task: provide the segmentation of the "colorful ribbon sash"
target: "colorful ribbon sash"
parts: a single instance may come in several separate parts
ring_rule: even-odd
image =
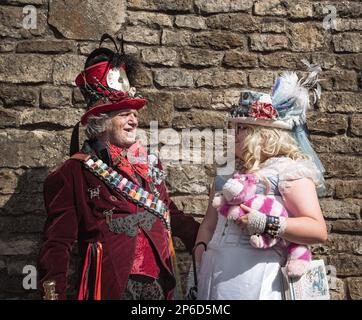
[[[136,185],[110,167],[100,159],[93,155],[90,159],[83,161],[85,168],[94,174],[107,184],[113,190],[121,194],[127,199],[133,202],[138,206],[142,207],[162,220],[168,230],[171,228],[169,211],[163,201],[151,193],[148,192],[141,187]]]

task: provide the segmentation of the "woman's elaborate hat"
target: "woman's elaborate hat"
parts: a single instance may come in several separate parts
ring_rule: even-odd
[[[266,126],[292,130],[296,126],[306,123],[306,112],[309,107],[309,91],[314,90],[315,98],[320,97],[320,86],[318,82],[318,73],[322,70],[316,65],[310,65],[306,60],[302,61],[309,66],[309,73],[307,77],[300,80],[295,72],[284,72],[276,81],[270,94],[266,93],[247,90],[242,91],[240,97],[239,104],[233,107],[230,116],[230,122]]]
[[[85,125],[89,117],[97,114],[125,109],[139,109],[143,107],[147,101],[141,97],[136,97],[136,92],[135,88],[131,87],[129,82],[128,75],[132,75],[135,62],[131,57],[124,54],[123,45],[123,40],[121,44],[121,53],[115,41],[109,34],[104,34],[101,39],[99,48],[90,53],[86,61],[84,70],[76,77],[75,82],[80,89],[87,103],[87,110],[81,119],[81,123]],[[110,39],[115,45],[116,51],[100,47],[105,39]]]
[[[266,93],[247,90],[241,91],[239,103],[232,108],[229,120],[233,123],[271,127],[289,130],[296,141],[300,150],[304,153],[310,156],[319,171],[319,178],[320,186],[317,191],[320,196],[325,195],[325,185],[323,175],[325,170],[318,156],[314,150],[309,140],[309,135],[306,123],[306,112],[310,105],[309,100],[309,93],[311,90],[314,94],[314,100],[320,98],[321,88],[318,82],[318,75],[321,70],[319,66],[310,64],[305,60],[301,61],[308,66],[309,72],[305,78],[299,78],[295,72],[284,72],[281,76],[277,78],[270,94]]]

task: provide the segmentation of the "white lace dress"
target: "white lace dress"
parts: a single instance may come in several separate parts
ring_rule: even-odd
[[[198,300],[205,300],[278,300],[282,299],[280,265],[284,265],[286,260],[285,250],[277,246],[270,249],[256,249],[249,244],[250,236],[245,233],[233,222],[218,214],[218,222],[213,236],[207,248],[202,257],[198,279]],[[285,157],[280,157],[267,160],[256,174],[266,177],[272,186],[268,195],[274,196],[277,201],[284,203],[280,192],[287,192],[288,181],[307,177],[316,182],[317,176],[317,170],[311,161],[301,160],[296,161]],[[218,192],[229,177],[222,177],[218,176],[215,181],[215,188]],[[257,193],[264,193],[264,185],[258,185]]]

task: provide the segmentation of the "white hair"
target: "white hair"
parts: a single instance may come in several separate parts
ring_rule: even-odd
[[[100,134],[104,133],[109,128],[110,124],[110,120],[112,119],[113,115],[112,113],[99,113],[101,114],[90,116],[88,119],[85,130],[86,135],[89,139],[93,139],[97,138]]]

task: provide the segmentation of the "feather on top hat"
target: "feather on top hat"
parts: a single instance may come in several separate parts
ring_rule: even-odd
[[[309,72],[308,76],[300,80],[295,72],[284,72],[275,82],[271,94],[246,90],[241,91],[239,104],[233,107],[230,113],[230,121],[236,123],[240,123],[273,127],[292,130],[295,126],[304,124],[306,121],[306,112],[309,107],[309,90],[314,90],[315,98],[320,97],[320,86],[318,82],[318,73],[322,70],[318,66],[309,64],[305,59],[301,61],[308,66]]]
[[[139,109],[143,107],[147,101],[141,97],[137,96],[135,88],[131,87],[129,79],[134,75],[135,62],[131,57],[124,54],[123,45],[123,40],[121,44],[121,53],[119,53],[119,49],[114,39],[109,34],[104,34],[101,39],[99,48],[90,53],[86,61],[84,70],[76,77],[75,82],[80,89],[87,103],[87,110],[81,118],[81,122],[84,126],[87,122],[89,117],[97,114],[125,109]],[[116,51],[100,47],[105,39],[110,39],[115,45]]]

